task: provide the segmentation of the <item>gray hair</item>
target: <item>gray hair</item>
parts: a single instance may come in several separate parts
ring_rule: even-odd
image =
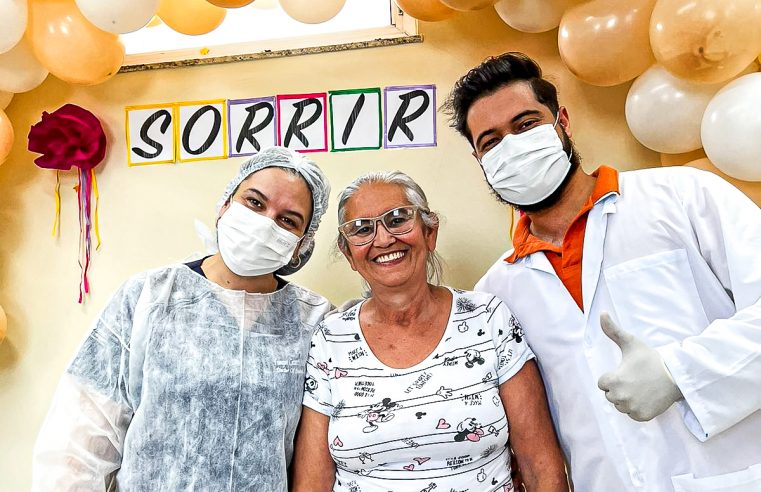
[[[361,187],[367,184],[389,184],[398,186],[403,189],[406,197],[412,206],[417,207],[425,229],[429,231],[438,228],[440,221],[438,215],[430,210],[427,198],[423,190],[411,177],[400,171],[375,171],[363,175],[357,178],[342,191],[338,198],[338,221],[339,225],[347,221],[346,214],[346,203]],[[429,282],[435,285],[441,285],[443,274],[443,261],[439,254],[434,251],[429,251],[426,262],[427,277]],[[343,235],[339,233],[336,243],[339,251],[348,251],[348,243]]]

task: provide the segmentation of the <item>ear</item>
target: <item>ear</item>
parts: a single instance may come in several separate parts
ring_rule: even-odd
[[[560,106],[558,113],[558,124],[562,127],[569,138],[573,137],[572,136],[572,131],[570,125],[570,121],[569,116],[567,110],[564,106]]]
[[[216,226],[219,221],[221,217],[226,211],[229,208],[232,201],[232,197],[230,197],[220,209],[216,220],[215,225]]]
[[[435,251],[437,242],[438,230],[438,224],[435,226],[430,228],[426,228],[426,230],[424,233],[426,244],[429,251]]]

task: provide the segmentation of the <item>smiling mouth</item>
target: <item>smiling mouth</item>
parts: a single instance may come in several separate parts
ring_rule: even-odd
[[[380,264],[389,263],[394,261],[400,259],[406,255],[406,252],[402,251],[398,251],[396,252],[390,253],[378,256],[373,261]]]

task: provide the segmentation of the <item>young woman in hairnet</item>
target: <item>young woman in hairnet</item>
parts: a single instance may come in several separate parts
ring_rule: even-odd
[[[309,159],[285,148],[270,148],[245,162],[224,193],[216,230],[220,252],[191,264],[176,264],[140,274],[127,281],[110,300],[62,378],[34,449],[33,490],[104,490],[113,484],[120,490],[225,490],[286,491],[286,470],[292,455],[294,434],[300,415],[305,365],[312,333],[331,305],[326,299],[279,277],[298,271],[312,255],[316,229],[328,205],[329,185],[321,170]]]

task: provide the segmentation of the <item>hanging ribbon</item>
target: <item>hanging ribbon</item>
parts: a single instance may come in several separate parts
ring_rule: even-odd
[[[60,190],[60,176],[59,171],[56,171],[56,176],[55,199],[55,216],[52,234],[53,237],[56,237],[58,229],[60,222],[60,211],[61,207]]]

